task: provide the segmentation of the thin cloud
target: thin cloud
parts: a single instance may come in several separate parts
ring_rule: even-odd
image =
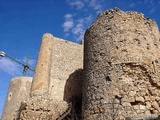
[[[84,27],[83,24],[77,24],[72,30],[73,34],[78,35],[82,32],[84,31]]]
[[[27,61],[28,58],[28,64],[30,66],[35,66],[36,62],[36,60],[34,59],[29,58],[25,57],[23,60],[24,63],[26,63]]]
[[[76,25],[72,30],[73,34],[77,36],[80,36],[84,31],[84,27],[82,23],[80,23]],[[78,40],[79,42],[79,39]]]
[[[134,5],[136,4],[133,3],[129,4],[129,6],[130,8],[134,8],[136,6]]]
[[[74,25],[73,21],[72,14],[67,14],[64,16],[65,20],[65,21],[62,26],[64,28],[64,32],[68,32]]]
[[[82,0],[87,3],[88,2],[91,0]]]
[[[78,43],[79,42],[83,39],[84,39],[84,34],[86,29],[86,25],[87,27],[91,22],[93,18],[92,15],[89,15],[89,16],[82,18],[81,18],[77,20],[76,21],[76,25],[73,27],[72,32],[74,36],[74,37]]]
[[[88,16],[84,18],[85,22],[87,25],[91,23],[93,19],[93,16],[91,14],[89,15]]]
[[[75,2],[70,2],[69,5],[74,7],[75,6],[77,10],[82,9],[84,7],[84,3],[81,1],[73,1]]]
[[[149,2],[153,7],[155,5],[153,0],[150,0]]]
[[[36,60],[34,59],[29,59],[28,64],[32,66],[35,66],[36,62]]]
[[[74,12],[71,14],[66,14],[64,17],[64,23],[62,25],[64,32],[64,36],[67,37],[73,36],[76,41],[76,42],[80,42],[83,38],[84,40],[84,35],[85,31],[92,22],[96,12],[98,15],[98,13],[102,12],[102,1],[94,0],[66,0],[68,4]],[[78,10],[77,14],[76,12],[75,14],[75,10]],[[81,14],[81,17],[78,16]]]
[[[97,13],[101,12],[102,10],[102,5],[100,4],[99,3],[97,0],[91,0],[89,4],[89,6],[93,8],[93,9],[97,11]]]
[[[83,35],[82,32],[83,34],[85,30],[84,27],[85,23],[84,19],[79,19],[75,22],[77,23],[72,30],[72,34],[73,33],[75,38],[77,42],[82,40],[83,39]]]
[[[102,8],[102,4],[100,4],[100,1],[96,0],[66,0],[67,2],[72,8],[76,8],[76,10],[80,10],[85,7],[85,9],[91,8],[96,11],[97,14],[101,12],[103,7]]]
[[[87,25],[88,26],[90,24],[93,18],[92,15],[87,16],[83,18],[80,18],[76,20],[74,20],[74,23],[71,24],[73,25],[71,26],[68,25],[67,27],[66,23],[71,20],[70,18],[72,18],[72,21],[73,23],[73,18],[71,17],[74,17],[70,14],[65,15],[65,18],[67,18],[65,22],[63,24],[64,31],[65,33],[65,37],[71,36],[70,35],[71,33],[76,40],[76,42],[77,42],[81,41],[84,37],[84,33]]]
[[[72,28],[72,32],[77,42],[82,41],[80,40],[84,39],[84,35],[86,28],[86,26],[90,26],[88,25],[92,23],[91,22],[93,19],[92,15],[90,15],[83,18],[79,18],[81,19],[76,20],[76,25]]]
[[[155,7],[154,7],[148,12],[151,14],[155,12]]]
[[[84,39],[84,35],[85,31],[84,29],[77,38],[77,42],[79,42],[83,40]]]
[[[1,60],[0,58],[0,69],[9,74],[13,76],[17,76],[22,74],[22,70],[20,69],[20,65],[19,65],[16,63],[6,58],[2,58]]]
[[[68,37],[70,34],[69,33],[65,33],[65,37]]]
[[[145,0],[144,3],[147,3],[148,1],[149,0]]]

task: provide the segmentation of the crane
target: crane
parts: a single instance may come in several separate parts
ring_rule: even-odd
[[[27,57],[26,62],[27,63],[22,63],[15,59],[6,54],[5,52],[1,51],[0,52],[0,56],[2,57],[6,57],[19,64],[23,66],[23,74],[25,77],[28,69],[32,71],[33,71],[35,70],[28,65],[29,57]]]

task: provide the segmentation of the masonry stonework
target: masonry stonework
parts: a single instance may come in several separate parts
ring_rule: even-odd
[[[39,54],[38,61],[37,61],[35,73],[32,84],[31,95],[30,99],[22,104],[23,107],[21,107],[20,115],[18,119],[23,120],[29,120],[42,119],[51,120],[49,119],[56,120],[60,120],[66,117],[71,111],[72,107],[74,107],[71,102],[74,102],[76,97],[81,97],[81,87],[82,79],[77,75],[81,75],[82,71],[83,63],[83,47],[82,45],[66,41],[55,37],[48,33],[43,35],[42,41]]]
[[[157,25],[153,20],[146,18],[141,14],[136,12],[124,12],[116,8],[113,10],[109,10],[104,12],[99,15],[97,19],[87,30],[85,34],[84,45],[84,63],[85,79],[83,93],[83,119],[88,120],[106,120],[121,119],[125,119],[125,117],[132,117],[137,115],[160,114],[160,48],[160,38],[159,31]]]
[[[12,79],[11,79],[9,87],[8,92],[6,99],[5,105],[3,110],[2,119],[3,120],[16,120],[16,119],[19,115],[19,110],[22,102],[27,101],[25,100],[29,99],[30,92],[32,80],[32,77],[16,77]]]
[[[11,81],[5,106],[4,108],[2,120],[82,120],[138,120],[142,119],[146,120],[151,117],[160,120],[157,115],[160,115],[160,34],[156,22],[143,16],[143,14],[135,12],[124,12],[116,8],[101,13],[91,26],[86,31],[82,45],[74,43],[55,37],[48,33],[44,34],[42,40],[39,53],[32,84],[28,85],[28,88],[24,87],[29,79],[23,81],[19,79],[20,83],[12,80]],[[18,93],[21,92],[26,94],[19,96],[23,93]]]
[[[52,41],[53,36],[49,34],[45,34],[42,39],[40,50],[38,57],[37,64],[36,62],[36,67],[33,79],[31,90],[31,96],[33,97],[40,96],[47,97],[49,88],[48,89],[49,84],[50,70],[51,59],[52,47],[53,42]]]
[[[50,65],[51,69],[50,74],[50,80],[49,89],[50,87],[49,94],[50,98],[53,98],[59,100],[64,100],[64,99],[68,101],[72,98],[71,94],[69,96],[69,91],[71,92],[71,90],[70,89],[75,88],[76,84],[76,82],[75,81],[73,85],[70,78],[70,76],[77,73],[75,72],[83,68],[83,45],[74,43],[64,40],[55,37],[51,40],[53,41],[52,50],[52,55],[51,60],[52,60]],[[75,89],[73,94],[80,94],[82,93],[75,90],[77,89]],[[78,82],[78,77],[76,79],[75,76],[73,80]],[[66,81],[67,83],[69,82],[70,84],[67,84],[67,86],[66,85]],[[69,88],[67,89],[65,89],[65,87],[67,87]],[[78,84],[79,86],[80,88],[80,84]],[[67,91],[64,91],[65,90]]]

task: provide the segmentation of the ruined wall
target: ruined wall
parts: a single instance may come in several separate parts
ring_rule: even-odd
[[[30,120],[41,119],[50,120],[50,119],[54,120],[58,119],[60,120],[66,116],[68,114],[69,114],[72,108],[71,104],[74,97],[75,96],[80,96],[81,94],[81,85],[76,83],[82,83],[81,80],[81,76],[77,76],[77,75],[81,75],[81,70],[83,66],[83,47],[82,45],[66,41],[62,39],[54,37],[50,34],[49,35],[48,33],[43,35],[42,41],[40,49],[39,55],[36,66],[35,73],[33,80],[31,92],[31,97],[26,103],[22,104],[23,108],[20,110],[21,114],[19,118],[17,119],[26,120]],[[66,83],[70,83],[71,84],[66,84]],[[78,85],[78,89],[76,88]]]
[[[104,120],[123,119],[128,116],[133,117],[139,115],[160,114],[160,37],[159,33],[158,28],[155,22],[148,18],[145,18],[142,14],[135,12],[124,12],[117,9],[106,11],[100,14],[97,19],[87,30],[85,34],[84,45],[84,63],[85,79],[83,91],[83,120]]]
[[[16,118],[17,118],[19,114],[19,110],[21,105],[21,101],[22,102],[26,101],[29,97],[31,86],[32,81],[32,77],[17,77],[13,78],[10,82],[10,83],[7,96],[6,99],[5,105],[3,110],[2,119],[3,120],[16,120]]]

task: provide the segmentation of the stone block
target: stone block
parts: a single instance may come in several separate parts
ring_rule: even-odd
[[[154,108],[158,110],[159,108],[159,106],[157,102],[155,100],[154,103],[153,101],[151,105],[154,107]]]
[[[142,96],[138,96],[134,99],[138,102],[144,102],[145,101],[143,97]]]
[[[133,97],[134,96],[135,96],[137,92],[135,91],[130,91],[129,94],[129,96]]]

